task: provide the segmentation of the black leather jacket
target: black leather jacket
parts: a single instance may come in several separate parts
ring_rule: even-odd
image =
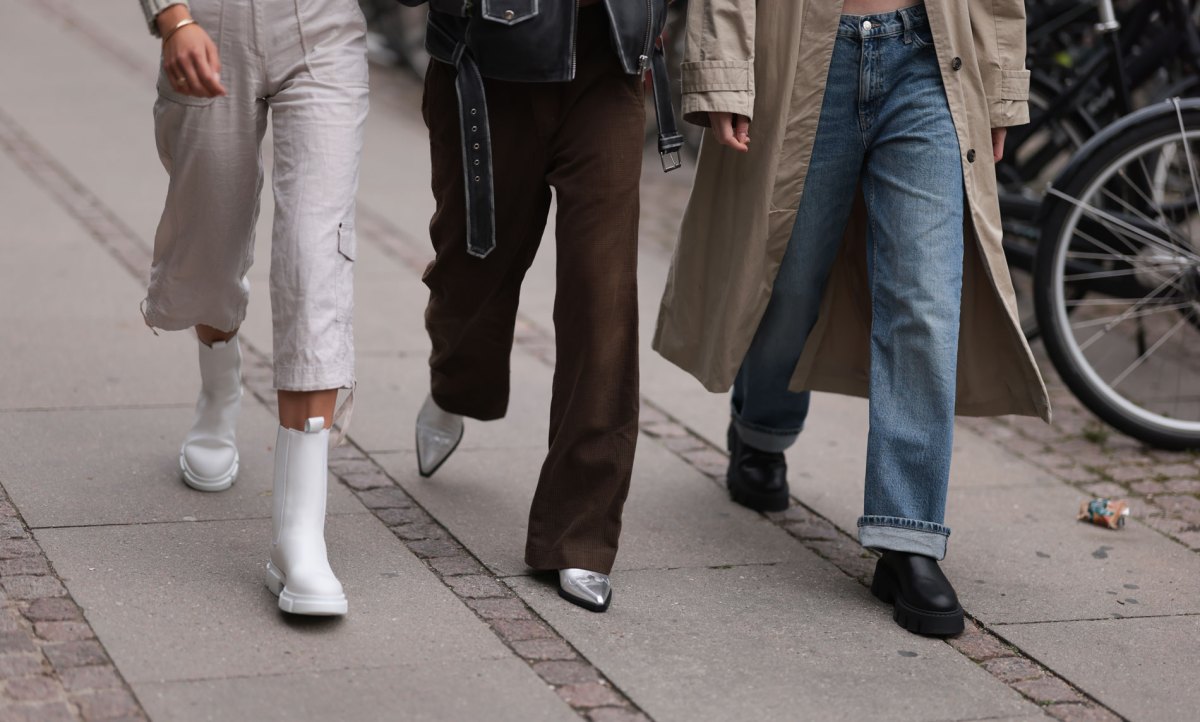
[[[429,0],[431,15],[429,29],[447,33],[454,39],[465,43],[484,77],[519,82],[557,82],[573,80],[575,70],[575,32],[578,8],[573,0]],[[625,71],[630,74],[644,73],[649,70],[655,43],[665,25],[667,0],[603,0],[611,25],[614,43]]]
[[[517,82],[563,82],[575,79],[578,8],[575,0],[400,0],[403,4],[416,6],[428,1],[430,9],[425,45],[435,60],[456,66],[468,210],[468,252],[482,259],[495,247],[494,210],[491,146],[483,78]],[[626,73],[635,76],[653,70],[655,103],[660,126],[659,147],[665,171],[678,168],[682,136],[677,132],[671,106],[667,68],[659,38],[665,25],[668,0],[602,0],[611,24],[613,42]]]

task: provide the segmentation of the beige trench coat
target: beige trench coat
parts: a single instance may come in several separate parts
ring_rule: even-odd
[[[662,305],[653,347],[665,357],[694,375],[712,392],[729,390],[771,297],[772,287],[791,234],[804,187],[842,6],[841,0],[691,0],[689,7],[686,50],[683,65],[684,118],[705,125],[710,110],[751,116],[751,153],[741,154],[706,137]],[[960,145],[966,198],[964,279],[960,338],[957,413],[968,415],[1023,414],[1049,419],[1050,410],[1044,384],[1020,328],[1013,289],[1004,256],[990,129],[1028,123],[1028,73],[1025,69],[1025,17],[1023,0],[924,0]],[[816,390],[867,396],[869,376],[870,299],[866,276],[865,214],[860,197],[833,268],[819,314],[791,382],[791,390]]]

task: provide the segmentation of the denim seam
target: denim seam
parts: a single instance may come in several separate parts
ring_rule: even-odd
[[[745,421],[738,416],[734,415],[733,420],[738,425],[759,433],[776,436],[792,436],[797,435],[803,431],[803,425],[794,429],[781,430],[776,428],[769,428]]]
[[[948,537],[952,531],[947,527],[933,522],[874,515],[864,515],[857,520],[857,527],[873,526],[888,527],[923,532],[934,533]]]

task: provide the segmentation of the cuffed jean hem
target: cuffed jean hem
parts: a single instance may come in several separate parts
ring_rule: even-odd
[[[903,552],[924,555],[940,561],[945,558],[950,528],[930,522],[895,517],[875,516],[861,516],[858,521],[860,543],[866,548]]]
[[[780,430],[752,424],[741,420],[735,412],[732,416],[733,424],[742,442],[757,450],[774,453],[782,453],[792,446],[800,435],[802,428],[791,430]]]

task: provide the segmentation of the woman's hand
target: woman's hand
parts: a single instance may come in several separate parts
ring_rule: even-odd
[[[227,95],[220,78],[220,62],[218,50],[206,31],[197,24],[190,24],[178,29],[174,29],[179,22],[189,17],[187,5],[172,5],[155,18],[161,35],[168,38],[163,47],[163,67],[174,90],[185,95],[206,98]]]
[[[718,143],[727,146],[744,153],[749,152],[750,137],[749,132],[751,120],[747,117],[724,112],[709,112],[709,118],[712,131]]]
[[[992,128],[991,132],[994,161],[997,162],[1001,161],[1004,155],[1004,150],[1007,128]]]

